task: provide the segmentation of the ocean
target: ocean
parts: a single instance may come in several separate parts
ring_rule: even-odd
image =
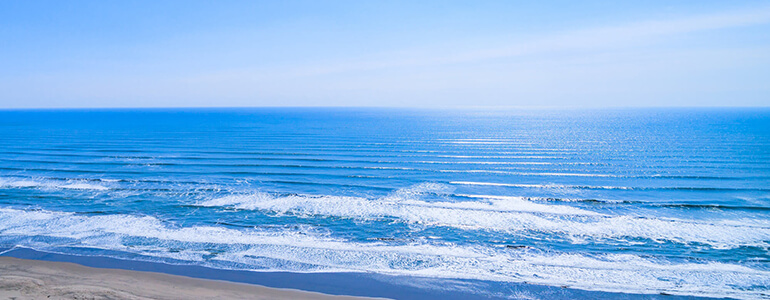
[[[492,282],[500,289],[469,289],[473,293],[494,297],[516,297],[504,284],[525,283],[593,291],[768,299],[770,292],[770,109],[746,108],[449,110],[363,108],[225,108],[219,109],[0,110],[0,253],[22,248],[52,253],[258,272],[356,273]]]

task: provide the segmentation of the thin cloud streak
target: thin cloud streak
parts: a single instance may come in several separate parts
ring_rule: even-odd
[[[334,64],[309,67],[299,67],[281,72],[277,70],[268,70],[269,76],[301,77],[325,75],[329,74],[392,68],[419,67],[466,63],[537,54],[563,52],[573,50],[589,50],[626,47],[653,42],[658,39],[679,34],[764,24],[770,23],[770,7],[745,12],[735,12],[693,17],[671,20],[639,22],[624,25],[571,31],[506,47],[462,53],[412,57],[407,59],[367,60],[362,59]],[[250,71],[236,71],[237,76],[256,75]],[[404,51],[398,54],[403,57]]]

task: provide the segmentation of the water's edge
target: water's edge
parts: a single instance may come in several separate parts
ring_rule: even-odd
[[[155,262],[127,260],[100,256],[83,256],[45,252],[27,248],[15,248],[11,249],[0,249],[0,256],[36,260],[73,263],[89,267],[162,273],[202,279],[217,280],[258,285],[274,288],[294,289],[336,295],[379,297],[402,300],[421,299],[467,300],[480,299],[658,299],[732,299],[653,294],[630,294],[582,290],[565,287],[559,287],[522,283],[502,283],[489,281],[428,278],[411,276],[396,276],[368,273],[306,273],[284,272],[264,272],[217,269],[193,265],[180,265]],[[485,287],[488,290],[505,290],[510,293],[492,295],[484,292]]]

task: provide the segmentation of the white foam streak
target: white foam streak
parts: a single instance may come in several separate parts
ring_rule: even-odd
[[[34,181],[24,180],[18,180],[20,181],[15,181],[5,182],[1,183],[0,186],[6,187],[17,188],[25,188],[36,187],[42,185],[39,183]]]
[[[71,184],[61,185],[58,187],[62,188],[67,189],[90,190],[108,190],[108,188],[100,185],[84,183],[73,183]]]
[[[57,243],[68,246],[84,246],[103,249],[125,251],[150,256],[190,260],[216,266],[243,264],[262,270],[307,272],[322,271],[360,271],[392,274],[534,283],[561,285],[594,290],[650,293],[662,291],[678,294],[710,296],[757,297],[762,291],[754,287],[770,287],[770,272],[724,263],[674,263],[649,259],[631,255],[584,255],[564,253],[550,253],[479,246],[460,246],[449,244],[432,244],[424,242],[402,245],[390,245],[382,242],[364,243],[341,240],[310,233],[281,230],[232,229],[209,226],[179,227],[151,217],[123,215],[85,216],[70,213],[0,209],[0,240],[23,235],[21,246],[45,245],[45,237],[54,237],[76,239]],[[212,254],[199,246],[217,244],[222,251],[209,260],[203,257]],[[152,241],[149,247],[146,243],[130,244],[138,238]],[[170,249],[186,249],[180,253]],[[55,248],[57,242],[47,245]]]
[[[11,235],[43,235],[52,237],[71,238],[80,239],[108,234],[120,236],[132,236],[191,243],[196,242],[202,243],[206,242],[222,244],[269,244],[273,243],[284,244],[286,239],[297,233],[281,232],[274,232],[260,233],[255,231],[250,234],[240,231],[214,226],[203,226],[172,228],[166,226],[156,218],[148,216],[115,215],[93,216],[84,216],[71,213],[40,211],[25,211],[10,209],[0,209],[0,230],[4,236]]]
[[[393,218],[406,222],[434,226],[445,226],[465,229],[503,231],[513,233],[526,233],[530,232],[562,235],[580,244],[586,239],[620,239],[635,238],[682,243],[704,243],[716,248],[732,248],[742,246],[760,246],[767,247],[770,240],[770,227],[755,223],[744,223],[734,220],[710,222],[668,218],[650,218],[620,215],[608,215],[564,205],[540,204],[518,197],[483,196],[477,201],[454,202],[417,200],[397,193],[380,199],[369,199],[356,197],[291,195],[279,197],[264,193],[233,195],[202,202],[197,205],[211,207],[221,207],[264,211],[282,214],[294,214],[304,216],[328,216],[366,220],[388,219]]]
[[[6,178],[0,178],[0,188],[32,188],[55,189],[87,190],[102,191],[109,190],[109,188],[105,186],[87,182],[89,181],[75,179],[71,180],[49,180],[45,179],[36,181],[34,180]],[[111,182],[109,181],[101,180],[105,182]]]
[[[0,188],[26,188],[41,187],[45,185],[40,182],[30,180],[22,179],[0,178]]]

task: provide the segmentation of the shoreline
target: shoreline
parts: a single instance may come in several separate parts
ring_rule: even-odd
[[[135,285],[136,282],[149,283],[157,293],[148,298],[159,299],[198,298],[213,298],[238,299],[247,298],[266,299],[396,299],[402,300],[421,299],[440,299],[444,300],[465,299],[715,299],[701,297],[660,294],[632,294],[584,290],[524,283],[505,283],[470,280],[459,280],[386,275],[363,273],[315,273],[263,272],[215,269],[191,265],[178,265],[155,262],[137,261],[95,256],[82,256],[44,252],[26,248],[15,248],[0,252],[0,298],[6,299],[19,294],[7,294],[25,288],[41,288],[36,283],[40,281],[54,283],[41,291],[60,292],[76,287],[90,286],[87,290],[91,298],[99,299],[98,295],[132,299],[128,297],[145,288],[143,284]],[[72,271],[83,279],[84,274],[105,274],[109,275],[80,281],[67,281],[67,271]],[[180,285],[184,291],[199,291],[186,297],[168,293],[179,290]],[[75,294],[71,293],[57,299],[72,299]],[[222,291],[241,293],[232,297]],[[12,269],[15,273],[7,273]],[[46,271],[31,271],[41,269]],[[8,274],[13,278],[6,278]]]
[[[291,289],[281,289],[241,283],[203,279],[153,272],[88,267],[74,263],[24,259],[6,256],[0,258],[0,298],[7,299],[181,299],[290,299],[317,300],[356,300],[379,299],[350,296],[334,295]]]

